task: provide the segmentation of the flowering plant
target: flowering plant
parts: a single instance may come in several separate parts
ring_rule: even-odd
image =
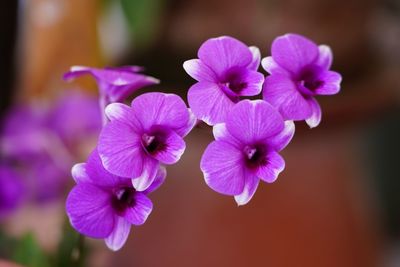
[[[286,34],[275,39],[272,44],[271,56],[262,59],[258,48],[246,45],[237,39],[226,36],[210,39],[203,43],[198,52],[198,58],[185,61],[182,68],[197,81],[188,91],[189,109],[179,96],[172,94],[148,93],[137,96],[129,106],[123,103],[130,94],[142,87],[158,83],[157,79],[137,73],[142,69],[138,66],[100,69],[85,67],[74,67],[63,77],[68,80],[83,74],[91,74],[97,81],[100,91],[100,103],[104,116],[103,125],[97,145],[85,163],[79,163],[72,168],[72,176],[77,184],[67,198],[66,211],[72,225],[81,234],[105,240],[107,246],[114,251],[120,249],[126,241],[132,225],[140,225],[144,223],[152,210],[152,203],[147,196],[162,184],[167,174],[165,165],[175,164],[185,151],[186,146],[183,138],[192,130],[197,121],[202,121],[213,127],[214,141],[209,144],[202,157],[200,164],[206,184],[214,190],[222,194],[233,196],[238,205],[245,205],[251,200],[261,180],[271,184],[285,168],[285,162],[279,152],[289,144],[295,132],[295,121],[305,120],[310,127],[316,127],[321,121],[321,109],[314,96],[336,94],[340,89],[341,75],[329,70],[332,62],[332,52],[327,45],[318,46],[310,40],[297,34]],[[266,77],[258,71],[261,62],[264,69],[270,74]],[[250,100],[244,98],[262,93],[262,99]]]

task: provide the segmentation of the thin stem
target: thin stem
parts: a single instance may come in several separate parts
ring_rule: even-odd
[[[84,236],[81,234],[79,234],[78,240],[76,248],[72,251],[72,261],[74,264],[73,266],[79,267],[83,266],[85,254],[85,236]]]

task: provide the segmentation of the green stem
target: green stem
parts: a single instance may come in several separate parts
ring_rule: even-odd
[[[81,267],[82,267],[84,262],[85,254],[85,238],[83,235],[79,234],[78,240],[76,248],[72,251],[72,256],[71,254],[72,260],[72,262],[75,264],[72,266]]]

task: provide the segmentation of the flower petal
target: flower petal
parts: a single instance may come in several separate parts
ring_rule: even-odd
[[[259,67],[261,59],[261,54],[259,48],[255,46],[250,46],[249,49],[252,54],[252,60],[248,66],[246,67],[249,69],[255,71],[257,71]]]
[[[130,232],[131,226],[131,224],[126,220],[122,217],[116,216],[115,220],[116,222],[113,230],[110,235],[106,238],[105,237],[105,242],[108,248],[114,251],[118,251],[125,244]]]
[[[193,78],[198,81],[208,81],[213,82],[217,81],[217,79],[216,75],[213,71],[212,69],[211,69],[199,59],[192,59],[184,62],[183,67],[186,72]]]
[[[135,203],[133,207],[127,209],[125,215],[124,213],[124,218],[129,222],[134,225],[141,225],[146,221],[152,210],[153,206],[151,200],[144,194],[136,191],[134,199],[134,203]]]
[[[145,130],[149,130],[154,125],[158,125],[165,126],[175,131],[182,136],[188,132],[188,125],[192,124],[192,119],[185,103],[178,95],[153,92],[151,93],[142,94],[133,100],[131,105],[138,119],[141,123]]]
[[[120,103],[110,103],[105,109],[105,113],[107,116],[111,121],[118,120],[133,127],[134,129],[138,131],[142,128],[140,123],[135,116],[135,114],[131,107],[127,105]]]
[[[202,172],[203,172],[205,181],[209,187],[220,193],[228,195],[236,195],[242,193],[244,188],[244,179],[245,181],[244,173],[243,158],[240,150],[228,143],[220,141],[214,141],[207,147],[202,157],[200,165]]]
[[[238,40],[228,36],[221,36],[223,37],[213,38],[209,39],[203,43],[199,49],[198,54],[199,59],[211,68],[218,76],[222,76],[225,71],[230,68],[238,66],[247,67],[252,61],[252,54],[248,47],[243,43]]]
[[[311,109],[307,101],[301,94],[292,80],[284,75],[279,74],[276,74],[266,77],[263,87],[263,99],[271,104],[279,110],[285,120],[302,120],[306,119],[311,116]]]
[[[234,196],[235,200],[239,206],[247,204],[251,199],[256,191],[259,183],[259,178],[253,174],[248,173],[246,176],[245,182],[244,189],[242,193]]]
[[[285,162],[283,158],[276,152],[274,151],[270,151],[267,156],[267,164],[259,167],[258,171],[257,169],[257,174],[259,178],[268,183],[271,183],[275,181],[280,173],[284,170],[285,166]]]
[[[189,90],[188,95],[188,101],[192,111],[197,118],[203,121],[209,125],[215,125],[213,124],[224,122],[228,112],[229,112],[235,104],[229,98],[221,89],[217,84],[208,82],[198,82],[192,86]]]
[[[169,131],[167,132],[166,133],[165,140],[163,140],[164,143],[162,149],[156,151],[152,156],[159,161],[164,164],[170,165],[176,163],[181,157],[185,150],[186,146],[184,141],[181,136],[176,133],[173,131]]]
[[[84,74],[91,74],[96,80],[99,86],[101,91],[108,96],[108,99],[112,102],[117,102],[122,101],[135,91],[143,87],[159,83],[159,80],[152,77],[137,73],[124,70],[120,70],[116,68],[109,68],[103,69],[80,66],[73,66],[64,76],[65,81],[66,80],[76,79],[75,78]]]
[[[325,83],[320,87],[314,90],[315,94],[320,95],[332,95],[338,93],[340,90],[340,85],[342,78],[340,74],[336,72],[332,71],[325,71],[327,72],[323,72],[320,76],[319,79],[323,81]]]
[[[89,178],[91,182],[101,187],[108,188],[113,188],[120,185],[129,185],[130,181],[129,179],[117,176],[109,172],[105,169],[99,155],[96,147],[89,156],[86,165],[86,171]]]
[[[153,182],[156,177],[157,172],[159,167],[159,162],[155,159],[149,156],[145,155],[144,157],[143,155],[143,170],[139,177],[134,177],[132,180],[132,184],[134,188],[138,191],[143,191],[149,188],[149,187]]]
[[[284,122],[282,117],[276,109],[268,103],[262,100],[256,100],[252,101],[248,100],[244,100],[235,105],[226,121],[226,127],[230,134],[244,143],[251,143],[256,142],[277,134],[284,129]]]
[[[278,134],[270,138],[269,137],[268,144],[271,146],[277,151],[280,151],[287,146],[292,139],[294,135],[295,131],[295,125],[293,121],[285,121],[285,126],[283,130]]]
[[[318,47],[319,51],[319,55],[317,60],[316,63],[318,65],[324,69],[327,70],[329,70],[332,64],[333,58],[333,56],[332,51],[330,47],[326,45],[319,45]]]
[[[86,171],[86,163],[78,163],[73,166],[71,170],[71,173],[74,180],[77,184],[86,182],[90,182],[90,179]]]
[[[70,81],[75,79],[76,78],[86,74],[90,74],[91,68],[83,66],[73,66],[69,69],[71,70],[67,72],[63,75],[63,79],[66,81]]]
[[[226,128],[226,124],[224,123],[220,123],[213,126],[213,135],[216,141],[219,141],[223,139],[227,136],[231,136],[230,135]]]
[[[157,189],[162,185],[166,178],[167,172],[165,167],[161,166],[160,166],[153,182],[145,191],[143,191],[144,194],[148,194],[155,191]]]
[[[229,132],[226,127],[226,123],[220,123],[213,126],[213,134],[216,141],[223,141],[229,143],[234,146],[240,149],[241,144],[239,140],[229,133]]]
[[[104,167],[106,170],[118,176],[132,178],[140,176],[143,170],[143,161],[142,157],[143,153],[143,149],[141,143],[141,136],[129,125],[116,120],[117,121],[112,121],[105,125],[99,137],[98,150],[101,159]]]
[[[110,234],[114,226],[114,214],[109,201],[110,197],[108,193],[92,184],[88,183],[83,183],[75,186],[68,195],[66,203],[66,211],[70,220],[71,225],[80,233],[93,238],[105,238]]]
[[[266,72],[267,71],[270,74],[281,74],[289,76],[289,72],[287,71],[276,63],[272,56],[267,57],[263,58],[261,62],[262,66]]]
[[[22,179],[16,171],[15,166],[9,165],[4,162],[0,164],[0,221],[8,217],[12,212],[16,211],[22,202],[26,197],[28,191],[26,187],[26,180]],[[39,183],[39,181],[36,182]]]
[[[105,67],[104,69],[112,70],[116,70],[123,71],[131,72],[135,73],[144,71],[145,69],[144,67],[135,65],[124,65],[126,66],[109,67]]]
[[[300,35],[294,34],[286,34],[276,38],[272,44],[271,53],[273,58],[280,66],[294,74],[299,72],[303,67],[310,64],[317,59],[319,51],[317,45],[310,40]]]
[[[123,76],[133,76],[131,77],[117,78],[112,84],[108,84],[102,81],[99,81],[99,87],[107,94],[110,101],[113,102],[120,102],[126,99],[132,94],[141,88],[160,83],[159,79],[141,74],[137,74],[125,72],[127,75],[120,72],[119,75]]]
[[[196,124],[197,123],[197,119],[195,115],[193,113],[190,108],[188,109],[189,115],[189,119],[186,124],[179,128],[175,128],[174,130],[181,136],[184,137],[189,134]]]
[[[320,106],[315,98],[310,98],[308,101],[312,111],[312,113],[311,117],[307,118],[306,121],[310,128],[313,128],[319,125],[319,122],[320,124],[322,114]]]
[[[246,86],[238,92],[238,95],[243,96],[252,96],[257,95],[261,92],[263,83],[264,83],[264,75],[258,72],[246,69],[240,74],[240,82],[246,84]]]

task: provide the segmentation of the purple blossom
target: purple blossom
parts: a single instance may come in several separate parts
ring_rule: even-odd
[[[43,140],[43,133],[46,128],[48,108],[41,104],[37,103],[23,104],[12,107],[6,114],[2,128],[0,143],[1,147],[1,152],[3,156],[31,159],[35,155],[43,150],[41,145]]]
[[[56,103],[48,115],[48,128],[57,134],[69,148],[74,148],[81,145],[82,141],[87,142],[88,137],[93,136],[97,136],[100,132],[102,124],[101,117],[101,112],[98,103],[98,98],[77,90],[66,90],[56,102]]]
[[[282,117],[276,109],[266,102],[262,100],[251,101],[249,100],[244,100],[235,105],[225,123],[215,125],[213,129],[213,133],[216,140],[207,147],[202,157],[200,167],[203,172],[206,183],[214,190],[220,193],[233,196],[239,205],[243,205],[249,202],[256,190],[260,179],[266,182],[271,183],[276,180],[280,172],[284,169],[285,163],[282,157],[278,154],[290,141],[294,133],[295,128],[293,121],[288,121],[284,122]]]
[[[14,211],[20,204],[23,198],[25,189],[20,177],[13,169],[9,168],[9,166],[4,164],[0,164],[0,219],[4,218]]]
[[[89,157],[87,163],[76,164],[72,169],[72,175],[77,184],[71,191],[68,196],[66,204],[66,210],[72,226],[80,233],[93,238],[104,239],[107,246],[114,251],[118,250],[123,246],[127,239],[130,231],[131,225],[142,225],[146,220],[152,210],[153,205],[147,194],[158,188],[163,182],[167,173],[164,168],[158,168],[156,177],[150,186],[146,191],[140,192],[133,188],[130,180],[113,175],[105,170],[98,155],[96,148]]]
[[[1,156],[5,159],[5,163],[9,169],[15,171],[20,176],[24,178],[23,181],[26,190],[25,194],[28,199],[40,202],[44,202],[55,199],[62,194],[65,188],[70,167],[73,161],[72,156],[69,151],[55,131],[49,125],[49,119],[52,109],[43,104],[35,103],[17,106],[8,112],[4,122],[4,127],[0,137]]]
[[[261,91],[264,80],[264,76],[257,71],[260,61],[260,50],[256,47],[248,47],[238,40],[227,36],[213,38],[208,40],[202,44],[198,52],[198,59],[194,59],[184,62],[183,67],[188,74],[198,82],[189,89],[188,96],[189,105],[196,117],[210,125],[218,123],[224,122],[228,113],[239,100],[241,96],[251,96],[258,95]]]
[[[32,200],[38,203],[47,203],[63,197],[67,187],[69,170],[71,165],[71,157],[68,162],[63,162],[61,157],[59,158],[55,158],[46,153],[42,153],[37,155],[29,161],[20,161],[19,172],[24,178],[24,182],[29,192],[27,192],[27,196]]]
[[[304,37],[296,34],[287,34],[274,39],[271,50],[272,57],[267,57],[262,60],[262,66],[271,75],[266,77],[263,89],[263,98],[277,108],[278,108],[285,120],[305,120],[310,127],[315,127],[320,123],[321,117],[321,109],[315,98],[316,95],[332,95],[338,93],[340,89],[341,77],[339,73],[329,70],[331,66],[333,57],[331,50],[328,46],[324,45],[317,46],[315,43]]]
[[[153,93],[146,93],[135,98],[131,103],[131,107],[120,103],[115,103],[108,105],[105,111],[110,121],[103,129],[100,135],[98,146],[98,150],[105,169],[114,174],[122,177],[133,178],[132,182],[136,189],[140,191],[144,190],[152,183],[160,164],[171,164],[175,163],[179,160],[185,149],[185,143],[183,139],[193,127],[196,121],[181,98],[175,94]]]
[[[102,69],[83,66],[72,66],[70,71],[64,74],[64,79],[68,81],[87,74],[93,76],[97,81],[100,91],[100,95],[105,98],[106,104],[113,102],[120,102],[124,100],[137,90],[146,86],[157,84],[160,83],[158,79],[138,73],[144,69],[138,66],[125,66],[113,68],[109,67]]]
[[[73,90],[69,90],[50,106],[45,103],[33,102],[13,107],[7,114],[4,121],[3,130],[0,136],[0,144],[1,156],[5,158],[8,168],[15,170],[23,179],[26,190],[27,198],[41,203],[56,199],[64,193],[67,184],[71,166],[74,161],[74,157],[81,152],[90,139],[96,133],[96,139],[101,127],[101,114],[96,99],[84,93]]]

